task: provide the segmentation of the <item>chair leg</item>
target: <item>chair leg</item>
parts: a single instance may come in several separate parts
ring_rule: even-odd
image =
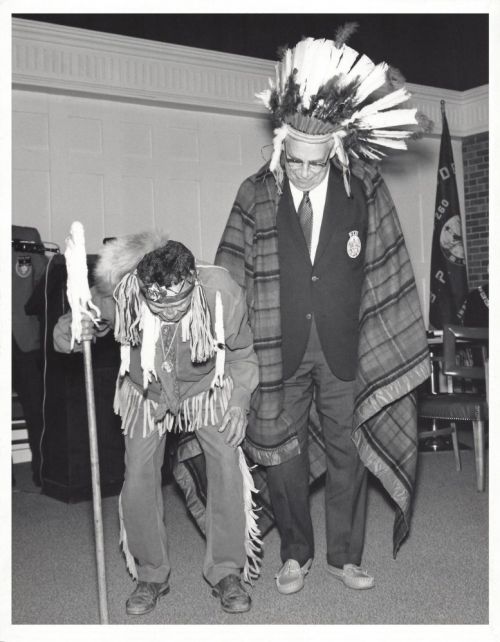
[[[477,489],[479,491],[484,491],[484,470],[485,466],[484,459],[484,421],[473,421],[474,448],[475,452],[475,463],[476,467]]]
[[[453,448],[455,459],[456,470],[461,472],[461,460],[457,432],[456,423],[452,422],[451,425],[451,433]]]

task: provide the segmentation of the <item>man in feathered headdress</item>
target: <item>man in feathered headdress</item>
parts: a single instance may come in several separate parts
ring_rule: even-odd
[[[254,488],[240,445],[244,437],[251,393],[257,385],[258,372],[244,294],[225,269],[196,263],[192,253],[182,244],[155,233],[143,233],[119,238],[105,245],[96,267],[96,286],[93,298],[101,312],[99,336],[114,326],[115,338],[121,345],[121,366],[115,394],[115,410],[121,417],[125,443],[125,479],[119,502],[122,545],[128,569],[138,584],[125,605],[128,615],[143,615],[154,608],[159,597],[169,591],[170,568],[161,489],[161,469],[164,458],[166,433],[172,430],[194,431],[205,455],[208,493],[204,524],[206,551],[203,572],[225,611],[231,613],[247,612],[251,605],[250,596],[241,584],[240,571],[246,581],[252,582],[258,575],[260,541],[251,494]],[[53,332],[56,350],[68,353],[71,348],[71,312],[59,319]],[[91,319],[82,318],[82,338],[87,339],[96,334]]]
[[[326,471],[325,503],[328,571],[350,589],[366,589],[374,586],[374,579],[361,565],[364,540],[367,468],[379,478],[395,502],[394,555],[408,531],[417,455],[416,420],[413,390],[430,375],[428,349],[414,277],[393,202],[373,162],[381,159],[386,148],[405,149],[405,140],[420,129],[425,117],[401,106],[410,96],[400,76],[385,63],[376,64],[344,43],[356,25],[349,24],[337,31],[335,41],[307,38],[283,52],[270,88],[258,95],[270,112],[275,126],[272,160],[241,185],[218,249],[216,263],[225,267],[245,290],[259,365],[259,386],[252,398],[249,425],[243,447],[254,461],[265,466],[270,499],[281,540],[281,568],[276,577],[277,589],[286,595],[300,590],[314,558],[314,539],[309,507],[309,482]],[[321,430],[309,418],[312,404],[319,417]]]

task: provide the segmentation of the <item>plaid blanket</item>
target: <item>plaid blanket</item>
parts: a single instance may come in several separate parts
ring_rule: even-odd
[[[382,178],[376,169],[364,163],[356,163],[351,171],[363,184],[368,206],[368,233],[365,251],[365,272],[359,321],[360,333],[353,432],[352,436],[364,464],[381,482],[394,502],[395,516],[393,535],[393,556],[408,533],[417,462],[417,436],[415,390],[431,373],[425,330],[412,269],[394,204]],[[254,471],[254,481],[260,492],[258,500],[261,507],[260,528],[265,533],[273,522],[263,466],[277,463],[295,455],[299,445],[293,428],[282,413],[282,397],[283,393],[279,296],[279,275],[276,214],[280,191],[266,164],[240,187],[217,253],[216,263],[225,266],[246,292],[250,321],[254,334],[254,345],[259,361],[259,387],[254,394],[244,448],[251,462],[259,464]],[[186,494],[190,493],[192,513],[202,514],[203,491],[193,491],[195,474],[200,473],[196,459],[188,465],[189,457],[200,453],[191,437],[179,444],[179,457],[174,474]],[[313,413],[310,420],[309,453],[311,461],[311,481],[318,479],[326,469],[321,428]]]

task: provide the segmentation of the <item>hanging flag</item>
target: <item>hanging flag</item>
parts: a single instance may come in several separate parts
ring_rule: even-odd
[[[466,265],[459,204],[451,140],[443,102],[441,100],[442,130],[437,181],[437,187],[431,260],[430,297],[430,310],[429,317],[430,325],[435,329],[442,329],[444,324],[457,322],[457,313],[468,291]]]

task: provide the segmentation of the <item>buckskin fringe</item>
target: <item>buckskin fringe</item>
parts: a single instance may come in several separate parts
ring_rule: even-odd
[[[147,437],[151,432],[157,428],[161,437],[166,432],[172,430],[175,422],[175,417],[171,413],[167,413],[164,419],[158,422],[153,421],[158,403],[146,397],[133,385],[128,378],[118,377],[116,384],[113,409],[115,413],[121,417],[121,425],[123,434],[133,438],[134,429],[142,411],[143,417],[142,421],[143,433],[143,437]]]
[[[258,491],[255,486],[242,449],[238,446],[239,466],[243,480],[243,494],[245,518],[245,549],[247,557],[243,571],[243,578],[247,583],[252,584],[259,576],[261,571],[260,567],[261,563],[260,555],[262,548],[261,532],[257,525],[257,518],[256,505],[252,498],[252,493],[257,493]]]
[[[119,511],[120,533],[120,538],[119,542],[122,548],[125,557],[127,569],[134,580],[138,580],[138,576],[134,557],[132,555],[128,547],[128,541],[123,518],[122,497],[120,492],[119,499],[119,506],[118,504]]]
[[[128,378],[118,377],[115,390],[114,405],[114,412],[121,417],[123,433],[133,439],[134,428],[137,423],[142,411],[143,438],[157,428],[161,437],[166,432],[171,432],[175,425],[182,431],[194,431],[206,425],[218,425],[227,409],[234,385],[231,377],[226,377],[222,387],[215,387],[186,399],[181,403],[179,415],[175,416],[168,411],[163,420],[155,422],[154,418],[158,403],[144,396],[131,382]]]
[[[226,377],[221,388],[217,386],[213,388],[188,398],[181,403],[181,409],[178,418],[180,430],[192,431],[200,428],[208,424],[215,425],[221,421],[223,416],[227,409],[234,385],[231,377]],[[220,417],[218,411],[219,407],[221,412]]]

